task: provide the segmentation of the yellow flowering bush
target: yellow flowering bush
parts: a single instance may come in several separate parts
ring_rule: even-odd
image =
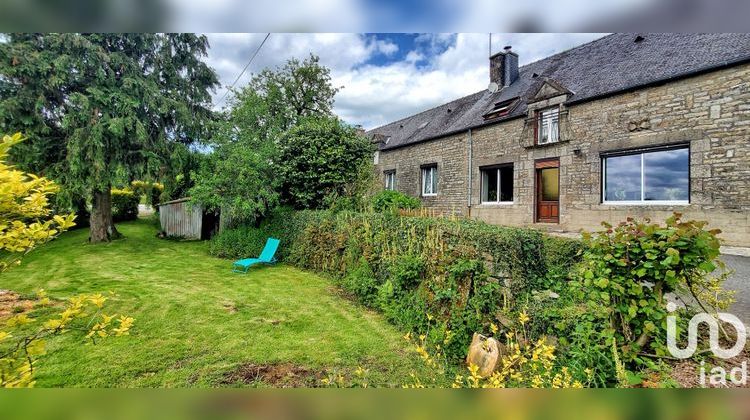
[[[45,178],[22,172],[5,163],[10,147],[24,140],[20,132],[10,136],[4,135],[0,144],[0,272],[7,270],[11,266],[19,263],[22,256],[38,246],[52,239],[74,225],[75,214],[50,216],[48,197],[58,190],[57,184]]]
[[[369,369],[363,368],[362,366],[358,366],[352,374],[337,370],[334,370],[327,372],[326,377],[320,380],[320,386],[332,388],[367,388],[370,386],[369,375]]]
[[[102,312],[107,297],[100,294],[78,295],[67,300],[59,311],[43,319],[34,317],[22,311],[0,322],[0,387],[30,387],[34,385],[33,373],[37,358],[45,353],[45,339],[72,330],[84,331],[92,342],[111,335],[118,336],[128,335],[135,319],[125,316],[108,315]],[[23,256],[40,245],[51,240],[74,225],[75,215],[51,215],[48,198],[59,189],[56,184],[48,179],[19,171],[5,162],[10,148],[25,139],[18,133],[11,136],[5,135],[0,143],[0,274],[20,262]],[[54,304],[43,289],[37,293],[35,308],[50,307],[60,307],[60,303]]]
[[[567,366],[558,366],[556,362],[555,347],[542,338],[530,345],[522,346],[515,340],[513,334],[509,333],[506,336],[508,342],[506,346],[507,352],[503,357],[499,369],[486,378],[482,378],[478,373],[478,367],[474,365],[468,366],[468,375],[456,375],[452,388],[509,388],[513,387],[534,388],[582,388],[584,383],[574,380]]]
[[[71,331],[84,331],[94,345],[98,338],[128,335],[135,319],[125,316],[108,315],[103,312],[104,304],[107,298],[99,294],[82,294],[68,299],[63,305],[61,310],[43,320],[30,317],[25,313],[15,315],[6,320],[0,332],[0,387],[10,388],[17,387],[34,387],[33,373],[38,357],[45,354],[46,338]],[[37,295],[36,307],[50,307],[52,303],[44,290],[40,290]]]
[[[575,379],[567,366],[560,366],[555,355],[556,347],[545,338],[541,338],[531,343],[527,341],[526,325],[530,319],[525,310],[520,312],[518,317],[519,331],[505,332],[505,347],[498,368],[490,376],[482,377],[479,373],[479,368],[475,365],[467,366],[468,374],[457,374],[452,384],[452,388],[583,388],[586,384],[580,380]],[[427,350],[423,335],[419,335],[419,341],[414,340],[409,332],[404,338],[413,344],[416,352],[429,367],[435,369],[435,376],[445,374],[447,362],[441,352],[441,346],[437,345],[432,353]],[[405,386],[411,388],[425,388],[423,379],[412,375],[412,383]],[[494,323],[489,326],[494,335],[499,331]],[[588,377],[586,382],[590,381],[592,371],[586,368],[585,372]]]

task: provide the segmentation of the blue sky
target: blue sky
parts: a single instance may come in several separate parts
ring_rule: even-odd
[[[434,46],[428,43],[425,34],[388,33],[384,34],[365,34],[365,36],[374,38],[375,40],[393,45],[394,52],[386,51],[380,51],[372,55],[365,65],[380,66],[384,66],[406,60],[409,53],[415,51],[422,53],[426,57],[416,62],[420,67],[424,67],[428,63],[430,58],[442,53],[448,49],[455,36],[443,43]]]
[[[273,33],[246,73],[239,81],[238,86],[246,84],[253,73],[267,67],[275,67],[292,57],[303,58],[312,53],[319,56],[322,64],[330,68],[334,86],[342,87],[335,99],[334,110],[343,120],[370,129],[486,88],[489,81],[488,59],[489,33],[436,34],[360,33],[299,33]],[[512,45],[522,65],[604,36],[603,34],[497,34],[492,34],[492,53],[501,51],[504,45]],[[229,85],[238,75],[266,34],[207,34],[211,45],[208,62],[218,72],[222,85]],[[214,94],[217,100],[226,90],[222,87]]]

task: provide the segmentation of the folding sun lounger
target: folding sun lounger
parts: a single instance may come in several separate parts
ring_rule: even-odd
[[[277,261],[274,256],[277,250],[280,240],[275,238],[268,238],[263,250],[259,258],[251,258],[239,260],[233,263],[233,272],[243,273],[247,273],[250,267],[257,264],[273,264]]]

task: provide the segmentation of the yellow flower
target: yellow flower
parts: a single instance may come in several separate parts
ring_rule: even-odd
[[[530,319],[525,310],[523,310],[519,315],[519,322],[523,325],[525,325]]]
[[[99,308],[103,308],[102,307],[107,298],[100,294],[95,294],[97,295],[93,295],[89,296],[89,301],[93,304]]]
[[[490,324],[490,329],[493,335],[497,334],[498,330],[498,327],[493,323]]]

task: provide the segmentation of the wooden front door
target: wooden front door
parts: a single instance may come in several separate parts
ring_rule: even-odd
[[[536,180],[536,222],[555,223],[559,223],[559,160],[556,158],[542,160],[535,162]]]

